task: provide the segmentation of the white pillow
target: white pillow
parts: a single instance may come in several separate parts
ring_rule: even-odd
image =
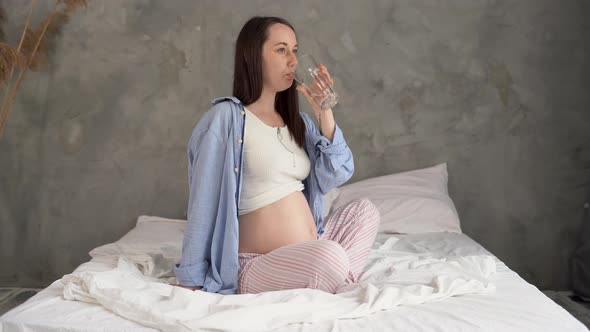
[[[375,204],[381,215],[381,220],[379,232],[390,233],[461,232],[460,221],[454,204],[448,194],[447,185],[448,181],[447,164],[443,163],[432,167],[366,179],[355,183],[339,187],[339,195],[333,202],[330,210],[331,214],[338,208],[357,198],[367,198]]]
[[[142,272],[146,275],[158,278],[174,276],[174,264],[180,260],[184,229],[186,224],[186,220],[162,218],[161,217],[141,215],[138,219],[136,226],[120,239],[115,242],[103,245],[93,249],[88,253],[92,258],[105,257],[117,257],[124,256],[129,258],[136,263]]]

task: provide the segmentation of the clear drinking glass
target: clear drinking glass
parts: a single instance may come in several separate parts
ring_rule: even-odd
[[[320,107],[323,111],[329,109],[336,105],[338,101],[338,96],[329,83],[328,79],[320,70],[317,63],[311,54],[305,54],[298,56],[298,63],[295,75],[295,79],[297,83],[305,88],[308,93]]]

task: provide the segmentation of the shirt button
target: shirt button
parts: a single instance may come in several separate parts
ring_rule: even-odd
[[[234,171],[237,172],[239,171],[239,168],[235,167],[237,168],[234,168]]]
[[[241,111],[241,114],[244,115],[245,113],[245,111]]]
[[[242,141],[244,140],[240,139],[237,141],[241,144],[244,142]]]

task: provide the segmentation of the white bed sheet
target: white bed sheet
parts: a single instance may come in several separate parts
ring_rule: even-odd
[[[497,288],[493,294],[462,295],[416,305],[402,305],[390,310],[378,312],[366,317],[354,319],[346,319],[310,324],[291,324],[276,331],[458,331],[589,331],[586,327],[536,288],[521,278],[497,259],[497,272],[490,278]],[[63,284],[58,280],[21,305],[0,317],[0,331],[155,331],[155,330],[127,320],[107,310],[101,305],[63,299]],[[464,234],[448,233],[427,233],[423,234],[395,235],[399,240],[392,246],[394,250],[412,253],[436,253],[442,255],[456,255],[460,256],[490,254],[483,247]],[[76,271],[106,271],[112,269],[117,263],[111,258],[94,258],[78,267]],[[387,239],[391,238],[392,234],[379,234],[373,248],[383,245]],[[367,269],[371,269],[374,256],[368,263]]]

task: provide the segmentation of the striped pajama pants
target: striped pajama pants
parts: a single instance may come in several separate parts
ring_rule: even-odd
[[[239,253],[238,294],[301,288],[312,288],[331,293],[345,292],[355,287],[364,269],[368,255],[376,236],[380,220],[380,215],[374,204],[367,199],[356,199],[341,207],[328,216],[321,238],[287,245],[276,249],[266,254],[250,253]]]

